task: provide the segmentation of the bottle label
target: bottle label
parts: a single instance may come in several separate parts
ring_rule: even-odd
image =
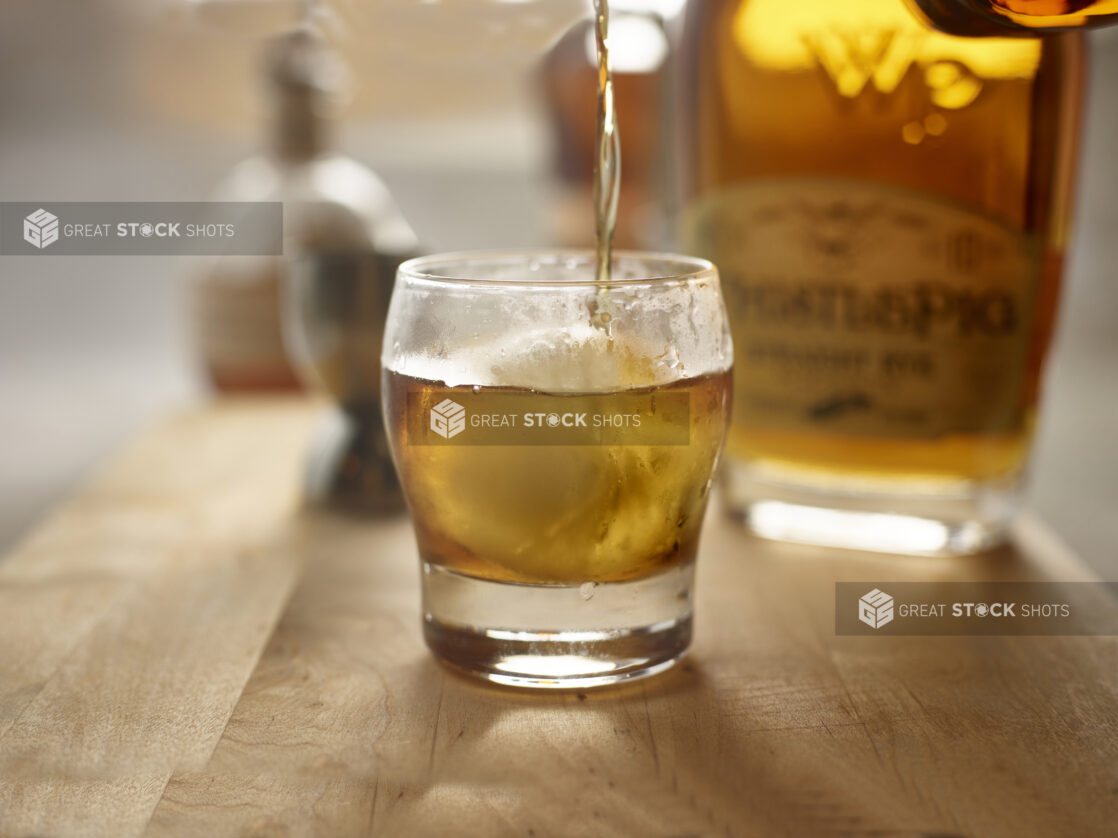
[[[1028,346],[1039,267],[1038,248],[1026,235],[987,215],[944,198],[863,181],[824,178],[756,180],[711,193],[686,218],[685,235],[690,251],[711,259],[720,270],[735,346],[734,423],[751,427],[925,439],[954,433],[997,433],[1019,429],[1024,422]]]
[[[219,267],[237,271],[225,276],[219,274],[207,277],[197,285],[195,300],[199,339],[203,356],[209,364],[224,368],[273,371],[289,369],[281,329],[281,265],[274,259],[232,262],[229,258],[217,263]]]

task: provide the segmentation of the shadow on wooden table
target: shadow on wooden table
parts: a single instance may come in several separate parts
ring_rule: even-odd
[[[1107,688],[1085,681],[1078,665],[1114,663],[1114,644],[1103,638],[835,638],[832,597],[835,580],[878,578],[956,581],[1045,578],[1028,552],[1014,546],[968,560],[902,560],[760,543],[718,522],[711,527],[699,589],[697,642],[691,657],[661,677],[599,691],[536,694],[497,688],[446,672],[422,655],[393,676],[390,692],[400,694],[405,708],[377,744],[380,763],[373,830],[381,834],[532,834],[639,835],[938,835],[1105,834],[1104,800],[1113,800],[1113,732]],[[413,737],[417,730],[428,732],[420,747]]]
[[[150,834],[224,834],[281,835],[312,830],[328,835],[885,836],[1106,835],[1118,785],[1113,709],[1116,651],[1112,638],[840,637],[834,634],[834,588],[836,581],[1026,579],[1045,577],[1044,565],[1018,546],[969,560],[905,560],[761,543],[721,519],[711,520],[701,552],[694,651],[678,667],[654,679],[597,691],[536,693],[498,688],[450,673],[430,658],[420,636],[417,560],[405,520],[362,526],[329,516],[304,514],[290,538],[306,562],[302,581],[207,766],[174,775],[153,818]]]

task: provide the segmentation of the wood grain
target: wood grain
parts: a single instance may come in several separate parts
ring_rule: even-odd
[[[1067,580],[1087,578],[1080,564],[1037,522],[1024,518],[1017,546],[973,560],[927,560],[840,553],[753,540],[719,514],[710,515],[700,555],[695,648],[687,661],[658,679],[602,691],[538,695],[489,687],[445,672],[427,654],[420,637],[417,560],[408,522],[402,518],[368,521],[304,512],[255,531],[272,533],[272,545],[232,561],[207,550],[190,587],[161,572],[145,583],[189,592],[160,627],[151,606],[128,598],[80,640],[0,742],[8,788],[14,776],[25,794],[0,798],[0,834],[200,836],[879,836],[1110,836],[1118,809],[1118,639],[1111,637],[840,637],[834,635],[834,583],[855,580]],[[224,712],[239,671],[225,642],[232,603],[270,556],[287,555],[304,570],[232,712]],[[244,419],[233,407],[161,432],[187,448],[199,435],[262,440],[240,467],[262,472],[292,445],[277,428],[305,428],[306,407],[280,404]],[[138,684],[145,674],[180,691],[148,686],[120,694],[111,723],[103,718],[108,690],[80,696],[105,656]],[[230,513],[212,512],[229,526],[221,542],[230,548],[258,516],[242,491],[230,485]],[[112,807],[75,793],[81,782],[111,782]],[[211,689],[210,710],[190,716],[172,697],[205,695]],[[161,480],[175,482],[170,473],[195,467],[168,457]],[[186,614],[210,597],[213,610],[187,625]],[[217,511],[226,490],[216,483],[205,490]],[[95,740],[90,731],[112,731],[117,741]],[[123,497],[110,504],[119,516],[132,502]],[[65,811],[50,822],[41,813],[53,806]],[[74,581],[69,595],[80,600],[85,583]],[[130,647],[144,625],[142,655]],[[173,680],[180,658],[191,675]],[[260,600],[280,599],[280,583]],[[215,719],[227,715],[218,741]]]
[[[834,638],[833,583],[838,579],[1025,579],[1045,577],[1043,564],[1021,549],[963,563],[846,555],[838,560],[812,550],[748,540],[729,523],[713,517],[705,539],[695,652],[676,672],[646,683],[603,692],[539,696],[490,688],[445,673],[427,657],[419,636],[416,562],[406,523],[382,524],[359,531],[344,522],[310,518],[304,522],[310,569],[206,770],[175,772],[149,828],[149,835],[529,835],[677,836],[690,835],[1109,835],[1118,779],[1114,707],[1116,650],[1113,638]]]
[[[277,531],[286,525],[298,493],[296,479],[313,407],[278,414],[256,402],[184,416],[137,442],[0,567],[0,833],[7,835],[131,835],[142,830],[175,766],[205,764],[294,586],[300,565]]]

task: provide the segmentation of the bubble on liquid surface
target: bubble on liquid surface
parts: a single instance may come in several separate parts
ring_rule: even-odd
[[[593,597],[598,583],[592,582],[587,582],[580,585],[579,592],[583,600],[588,601]]]
[[[671,345],[661,354],[655,359],[658,366],[671,371],[680,371],[684,368],[677,346]]]

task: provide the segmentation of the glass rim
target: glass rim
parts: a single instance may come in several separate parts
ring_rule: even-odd
[[[435,272],[439,266],[460,266],[486,264],[497,266],[519,261],[526,263],[535,260],[551,260],[557,263],[577,259],[593,266],[596,258],[594,251],[589,249],[541,248],[489,249],[446,252],[415,257],[399,264],[397,277],[446,285],[539,288],[591,287],[604,288],[623,286],[687,283],[717,276],[717,268],[713,263],[700,257],[666,252],[649,251],[617,250],[613,252],[613,259],[625,258],[646,261],[659,261],[678,266],[680,270],[666,275],[630,277],[600,281],[596,278],[549,280],[526,278],[474,278],[454,275],[454,271]]]

